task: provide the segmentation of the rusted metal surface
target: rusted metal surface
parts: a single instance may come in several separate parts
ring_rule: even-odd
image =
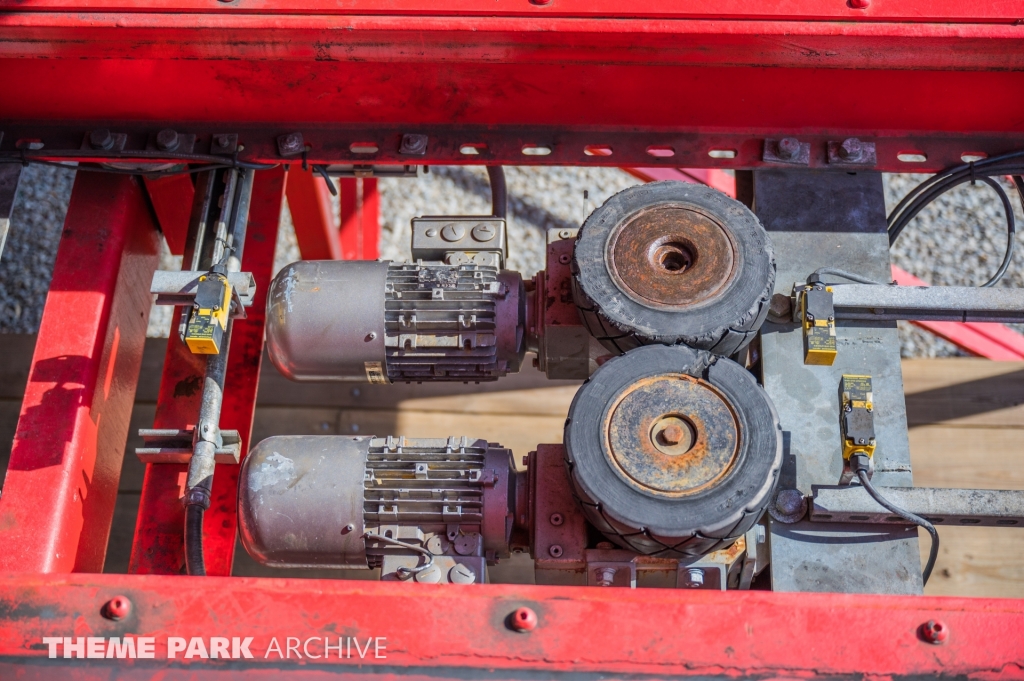
[[[607,259],[609,271],[622,290],[639,302],[662,308],[697,305],[712,297],[729,283],[734,275],[735,248],[726,230],[705,210],[693,205],[657,205],[627,217],[626,221],[614,231],[609,240]]]
[[[39,572],[102,571],[110,529],[151,303],[148,286],[157,265],[159,233],[138,180],[127,176],[80,172],[76,177],[32,361],[0,503],[0,570]]]
[[[648,377],[638,381],[617,397],[608,410],[605,422],[607,447],[606,454],[617,471],[630,485],[645,493],[671,498],[696,494],[712,486],[729,471],[734,463],[740,438],[737,417],[729,403],[721,393],[707,382],[685,375],[677,374]]]
[[[538,584],[586,584],[587,525],[583,513],[573,496],[566,472],[564,446],[542,443],[529,456],[530,498],[532,509],[530,551],[535,560],[535,575]]]
[[[494,679],[698,678],[912,679],[934,676],[983,680],[1024,678],[1024,649],[1019,643],[1024,624],[1024,602],[1011,600],[690,590],[608,589],[519,585],[434,586],[350,581],[163,576],[7,574],[0,576],[0,676],[21,679],[149,678],[182,679],[235,679],[247,671],[273,678],[321,678],[332,672],[346,678],[466,679],[484,676]],[[92,637],[152,637],[154,659],[64,659],[59,645],[53,660],[42,637]],[[250,659],[216,660],[167,654],[169,637],[249,638]],[[383,657],[338,654],[338,637],[383,638]],[[103,618],[101,606],[118,594],[132,600],[132,612],[120,622]],[[533,609],[538,621],[530,634],[513,630],[508,617],[522,607]],[[948,633],[941,646],[922,636],[921,625],[940,621]],[[299,651],[286,652],[288,636],[299,641]],[[333,652],[323,656],[326,636]],[[870,632],[870,644],[856,632]],[[300,649],[308,639],[310,656]]]

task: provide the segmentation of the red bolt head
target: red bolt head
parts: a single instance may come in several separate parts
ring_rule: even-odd
[[[935,620],[931,620],[921,625],[921,634],[925,641],[935,644],[939,644],[945,641],[948,637],[949,631],[945,624],[940,621]]]
[[[103,607],[103,614],[106,618],[117,621],[123,619],[128,616],[131,611],[132,606],[131,601],[125,596],[119,595],[110,599]]]
[[[514,630],[521,632],[528,632],[534,630],[539,622],[536,614],[531,608],[525,607],[521,607],[514,611],[511,616],[511,625]]]
[[[870,0],[849,0],[850,7],[857,9],[864,9],[868,8],[870,4]]]

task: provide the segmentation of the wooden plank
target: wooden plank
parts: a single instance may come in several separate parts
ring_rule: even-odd
[[[953,487],[987,489],[1024,489],[1024,441],[1019,430],[990,428],[961,428],[945,426],[912,427],[909,431],[911,458],[915,485],[925,487]]]
[[[1024,429],[1024,362],[995,362],[974,358],[943,358],[939,359],[909,359],[902,362],[908,418],[910,427],[938,423],[971,427],[1008,428]]]
[[[936,595],[1011,598],[1024,598],[1024,530],[1012,528],[939,527],[940,551],[931,579],[925,589],[925,595]],[[927,558],[930,539],[925,531],[920,531],[920,542],[922,566]]]

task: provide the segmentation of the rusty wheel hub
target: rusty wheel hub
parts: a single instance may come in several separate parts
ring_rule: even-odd
[[[678,497],[693,494],[712,486],[730,470],[735,461],[739,442],[739,426],[735,413],[721,393],[707,382],[682,374],[666,374],[643,379],[629,386],[617,399],[606,420],[606,451],[614,467],[630,485],[646,493],[664,497]]]
[[[664,308],[697,304],[712,297],[730,282],[735,274],[735,248],[726,230],[713,218],[695,206],[683,204],[661,204],[638,212],[625,221],[612,235],[608,243],[607,263],[612,277],[621,290],[638,302]]]

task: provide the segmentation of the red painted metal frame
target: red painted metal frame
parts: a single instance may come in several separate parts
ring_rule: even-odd
[[[377,178],[345,178],[340,180],[341,208],[341,222],[340,233],[342,248],[342,260],[376,260],[379,256],[379,238],[380,234],[379,221],[380,199],[377,186]]]
[[[342,248],[338,225],[334,215],[330,193],[324,180],[310,170],[304,171],[296,164],[291,167],[288,173],[286,195],[298,246],[303,259],[312,260],[335,260],[342,259]]]
[[[195,192],[191,175],[180,174],[163,177],[143,177],[148,196],[170,251],[174,255],[182,255],[185,248],[192,204]]]
[[[181,503],[186,465],[149,464],[146,469],[129,570],[133,573],[152,574],[179,574],[184,563],[183,546],[184,510]],[[244,320],[233,321],[221,428],[238,430],[242,437],[242,452],[248,451],[264,342],[265,296],[257,295]],[[198,413],[206,358],[190,354],[176,332],[179,317],[176,312],[166,355],[154,428],[193,428]],[[267,292],[271,278],[278,226],[287,176],[282,168],[257,173],[252,194],[248,229],[242,267],[255,276],[258,291]],[[238,465],[218,465],[213,487],[211,505],[204,519],[204,542],[207,572],[211,575],[230,575],[234,553],[236,530],[236,493]]]
[[[158,263],[158,231],[140,182],[130,177],[81,172],[76,177],[33,358],[0,503],[0,571],[57,572],[102,572],[151,304],[149,284]]]
[[[688,590],[480,585],[470,587],[322,580],[86,575],[0,575],[0,674],[22,679],[51,678],[90,678],[115,673],[127,678],[234,678],[249,670],[259,679],[287,672],[287,678],[368,678],[454,679],[734,678],[789,679],[826,678],[898,679],[931,676],[982,679],[1024,679],[1024,601],[1016,600]],[[154,637],[155,660],[92,660],[50,659],[42,637],[127,637]],[[251,660],[169,659],[167,642],[169,637],[250,637]],[[360,659],[353,647],[350,659],[322,658],[324,636],[335,648],[338,638],[383,638],[385,659]],[[520,606],[534,609],[539,623],[531,633],[517,633],[508,626],[508,617]],[[118,594],[130,599],[132,612],[122,621],[110,621],[100,614],[105,602]],[[931,620],[941,621],[949,635],[940,646],[923,640],[919,627]],[[276,637],[282,655],[271,650]],[[295,650],[283,660],[289,642]]]

